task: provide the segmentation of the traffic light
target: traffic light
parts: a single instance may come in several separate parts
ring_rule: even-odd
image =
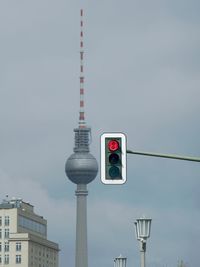
[[[105,184],[122,184],[126,182],[126,136],[122,133],[105,133],[101,135],[101,181]]]

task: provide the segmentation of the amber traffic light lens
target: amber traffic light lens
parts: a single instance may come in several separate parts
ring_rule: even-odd
[[[112,153],[109,157],[109,162],[112,164],[117,164],[119,161],[119,155],[115,153]]]

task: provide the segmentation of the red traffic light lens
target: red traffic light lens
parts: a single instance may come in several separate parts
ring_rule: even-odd
[[[110,140],[108,143],[108,149],[113,152],[114,151],[118,150],[119,148],[119,142],[116,140]]]

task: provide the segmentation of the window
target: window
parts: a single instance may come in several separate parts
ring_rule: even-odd
[[[0,241],[0,253],[2,250],[2,243]]]
[[[0,215],[0,226],[2,226],[2,217]]]
[[[21,255],[16,255],[16,263],[19,264],[21,263]]]
[[[5,264],[9,264],[9,255],[7,254],[5,254],[4,262]]]
[[[5,229],[5,238],[9,238],[9,229]]]
[[[4,247],[4,251],[7,252],[9,251],[9,242],[5,242]]]
[[[46,225],[35,221],[30,219],[23,216],[19,216],[19,226],[30,230],[38,233],[42,235],[46,235]]]
[[[21,251],[21,242],[16,242],[16,251]]]
[[[9,226],[10,221],[9,216],[5,216],[5,226]]]
[[[2,238],[2,229],[0,229],[0,238]]]

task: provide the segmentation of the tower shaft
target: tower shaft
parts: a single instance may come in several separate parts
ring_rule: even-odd
[[[77,201],[76,228],[76,252],[75,263],[75,267],[88,267],[88,262],[87,241],[87,197],[88,193],[86,184],[78,184],[75,193],[77,197]]]

